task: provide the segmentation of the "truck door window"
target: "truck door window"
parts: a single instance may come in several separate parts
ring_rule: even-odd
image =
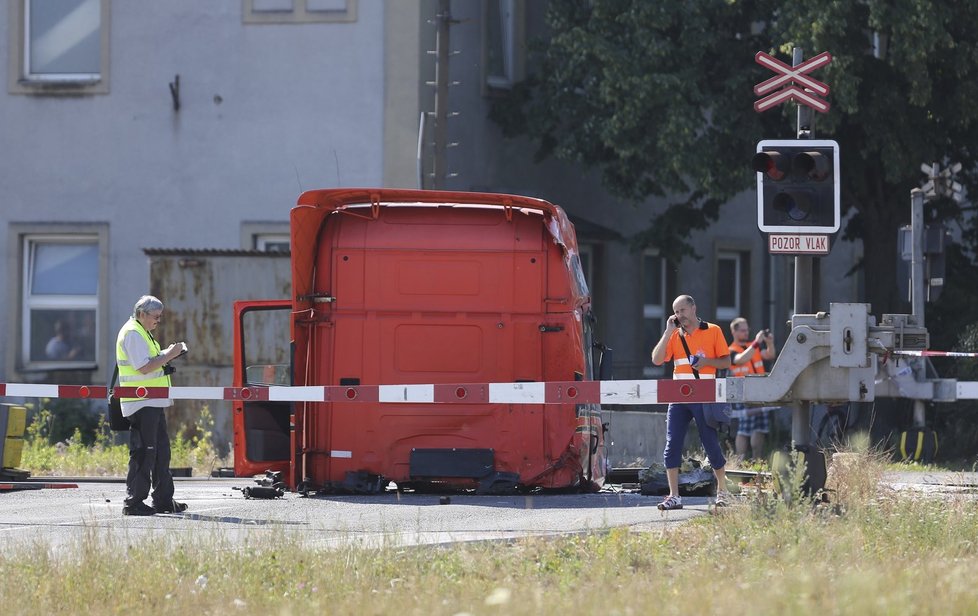
[[[287,386],[292,384],[290,367],[289,326],[290,310],[269,310],[253,309],[242,314],[242,364],[245,368],[245,381],[248,385]]]

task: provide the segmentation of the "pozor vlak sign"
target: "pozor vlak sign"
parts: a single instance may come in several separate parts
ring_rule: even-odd
[[[831,246],[828,235],[817,235],[790,233],[772,233],[767,236],[769,253],[774,254],[819,255],[829,255]]]

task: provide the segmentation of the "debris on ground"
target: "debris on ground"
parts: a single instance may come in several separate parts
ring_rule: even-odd
[[[702,462],[694,458],[684,458],[679,470],[679,491],[681,496],[709,496],[715,492],[716,480],[709,462]],[[650,467],[639,472],[640,494],[645,495],[665,495],[670,493],[664,463],[653,463]]]

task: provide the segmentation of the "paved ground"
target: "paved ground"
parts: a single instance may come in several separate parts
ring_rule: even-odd
[[[973,498],[978,498],[978,473],[970,472],[892,472],[886,474],[886,482],[889,486],[898,491],[914,491],[947,495],[958,495]]]
[[[643,530],[662,528],[708,513],[707,497],[685,497],[683,511],[660,512],[655,505],[662,499],[629,492],[606,491],[598,494],[580,495],[491,496],[451,495],[449,504],[440,504],[440,496],[390,493],[376,496],[336,496],[304,498],[291,492],[276,500],[245,499],[240,489],[255,483],[244,479],[177,479],[177,497],[190,505],[187,513],[126,518],[121,512],[125,489],[123,482],[79,482],[78,488],[0,492],[0,549],[41,541],[57,549],[70,546],[96,529],[122,540],[136,540],[150,536],[176,538],[204,531],[240,546],[254,541],[286,539],[324,548],[352,545],[410,545],[573,533],[621,527]],[[894,489],[978,498],[978,473],[888,473],[885,483]]]
[[[264,537],[288,537],[312,546],[333,547],[351,544],[374,545],[407,545],[570,533],[619,527],[650,528],[661,527],[707,513],[708,498],[688,497],[682,511],[661,512],[655,507],[661,498],[624,492],[581,495],[490,496],[451,495],[449,504],[440,504],[440,496],[390,493],[376,496],[336,496],[304,498],[291,492],[276,500],[245,499],[239,489],[255,483],[239,479],[177,480],[177,498],[189,504],[187,513],[137,517],[121,516],[125,488],[123,483],[78,483],[79,488],[0,492],[0,547],[41,540],[55,547],[68,546],[95,528],[123,538],[187,534],[205,530],[237,543]]]

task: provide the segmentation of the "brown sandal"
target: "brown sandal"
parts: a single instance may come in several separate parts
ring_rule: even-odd
[[[661,510],[677,510],[683,508],[681,497],[675,496],[670,495],[663,500],[657,507]]]

